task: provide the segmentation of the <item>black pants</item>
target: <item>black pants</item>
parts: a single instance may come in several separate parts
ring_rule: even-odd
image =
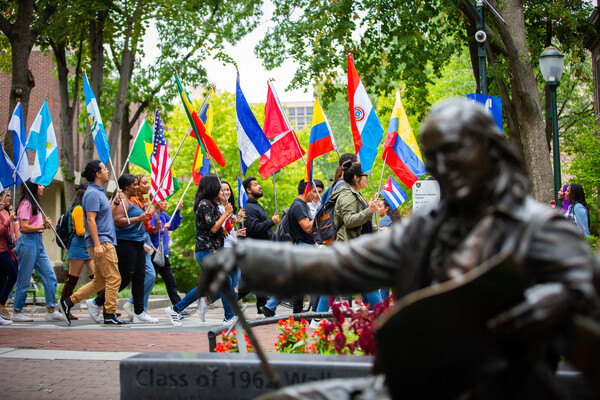
[[[257,312],[260,312],[260,307],[266,305],[268,297],[258,296],[257,294],[256,298],[256,302]],[[238,297],[237,295],[238,300],[244,299],[243,298],[247,295],[251,293],[251,292],[245,288],[241,287],[240,287],[238,291]]]
[[[180,297],[177,290],[176,283],[168,256],[165,254],[165,265],[161,267],[153,262],[156,273],[160,275],[163,280],[165,284],[170,301],[174,305],[181,301]]]
[[[131,289],[133,297],[135,314],[141,314],[144,310],[143,298],[144,296],[145,260],[144,241],[118,240],[116,248],[118,259],[118,266],[121,277],[121,284],[119,288],[119,293],[131,283]],[[103,290],[94,302],[99,306],[103,306],[105,301],[105,294]]]

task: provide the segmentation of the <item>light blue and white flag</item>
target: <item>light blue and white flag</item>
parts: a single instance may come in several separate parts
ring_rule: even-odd
[[[239,196],[238,197],[238,201],[240,208],[245,209],[246,204],[248,200],[248,196],[246,191],[243,185],[242,181],[240,177],[238,177],[238,192]]]
[[[100,161],[106,165],[107,165],[110,157],[110,149],[106,133],[104,128],[96,99],[88,81],[86,74],[83,75],[84,86],[84,91],[86,102],[86,107],[90,126],[96,148]]]
[[[15,184],[15,180],[13,179],[13,175],[15,167],[6,153],[0,143],[0,192],[4,191],[4,189],[9,187]]]
[[[406,201],[407,197],[406,193],[402,189],[395,179],[390,174],[390,176],[383,187],[381,193],[384,198],[393,210],[397,209],[402,203]]]
[[[31,177],[31,182],[44,186],[48,186],[52,181],[59,168],[59,158],[58,154],[57,141],[46,99],[43,104],[31,127],[26,148],[36,152],[34,162],[33,171]]]
[[[13,135],[12,139],[13,143],[13,149],[14,165],[17,166],[19,174],[15,174],[14,178],[17,186],[22,183],[21,178],[27,180],[29,177],[29,167],[28,156],[25,147],[27,142],[25,126],[23,116],[21,104],[18,101],[8,126],[8,132],[12,131]]]
[[[271,145],[252,112],[240,87],[239,73],[236,82],[236,124],[238,143],[243,174],[245,175],[248,167],[270,149]]]

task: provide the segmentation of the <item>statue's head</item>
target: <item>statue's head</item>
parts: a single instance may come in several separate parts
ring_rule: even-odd
[[[470,205],[487,200],[486,195],[493,192],[501,174],[517,170],[523,172],[522,165],[519,154],[500,133],[490,113],[479,104],[465,99],[449,99],[435,105],[422,126],[420,139],[423,152],[427,159],[426,170],[439,181],[442,198],[451,203]]]

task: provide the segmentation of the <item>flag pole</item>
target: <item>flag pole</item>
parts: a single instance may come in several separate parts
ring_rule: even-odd
[[[275,172],[272,176],[273,184],[274,197],[275,207],[275,214],[278,214],[277,207],[278,209],[277,202],[276,187],[275,176]]]
[[[132,146],[122,168],[121,175],[124,173],[128,163],[131,155],[133,151],[134,146]],[[144,123],[141,123],[135,138],[134,141],[134,145],[135,143],[135,141],[139,135],[140,132],[144,125]]]
[[[293,134],[295,144],[296,144],[301,155],[303,161],[305,165],[307,164],[306,160],[303,154],[302,153],[302,149],[295,134],[293,130],[291,130]],[[272,78],[267,81],[268,85],[271,89],[276,100],[279,106],[281,107],[281,103],[275,90],[271,84],[271,82],[275,80]],[[282,108],[282,114],[288,126],[291,128],[291,124],[286,114]]]
[[[169,167],[165,170],[170,171],[179,152],[183,144],[189,135],[188,136],[187,131],[183,138],[175,154],[171,159]],[[209,91],[207,94],[200,109],[200,115],[204,110],[208,106],[207,101],[213,90],[211,85]],[[161,180],[160,184],[158,186],[159,190],[164,182],[164,181],[169,174],[165,174]],[[153,202],[156,195],[156,193],[150,193],[155,195],[150,198],[150,205]],[[201,140],[204,147],[204,143],[202,139]]]
[[[46,214],[27,185],[23,180],[18,170],[14,170],[17,171],[17,174],[24,184],[24,186],[31,196],[39,210],[41,211],[44,218],[48,218]],[[55,235],[56,239],[61,243],[63,248],[67,248],[58,235],[54,227],[55,226],[50,226]],[[4,148],[3,149],[3,150],[5,157],[9,157],[8,156]]]
[[[169,225],[171,223],[177,210],[179,206],[182,202],[184,197],[185,196],[188,189],[193,181],[193,177],[188,183],[182,195],[175,208],[175,210],[172,215],[169,221]]]
[[[372,199],[376,198],[375,197],[375,196],[372,179],[372,174],[370,171],[369,175],[369,179],[371,187],[372,195]],[[378,228],[379,230],[379,221],[378,210],[376,210],[375,215],[376,225]],[[385,166],[384,167],[385,169]]]
[[[120,201],[120,202],[122,205],[128,224],[131,224],[127,211],[125,207],[124,202]],[[109,157],[109,163],[113,171],[113,175],[115,174],[115,170],[113,165],[111,157]],[[116,186],[118,190],[121,190],[118,183],[118,177],[114,176]]]

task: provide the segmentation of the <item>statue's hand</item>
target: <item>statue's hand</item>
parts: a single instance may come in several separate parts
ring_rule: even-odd
[[[548,284],[544,285],[538,285],[530,289],[525,301],[495,316],[486,323],[494,335],[519,340],[527,340],[548,334],[554,331],[561,325],[565,323],[573,304],[573,296],[566,287],[560,284]]]
[[[203,261],[198,286],[200,292],[200,296],[204,296],[227,288],[227,280],[228,276],[238,264],[235,248],[227,248],[208,256]]]

